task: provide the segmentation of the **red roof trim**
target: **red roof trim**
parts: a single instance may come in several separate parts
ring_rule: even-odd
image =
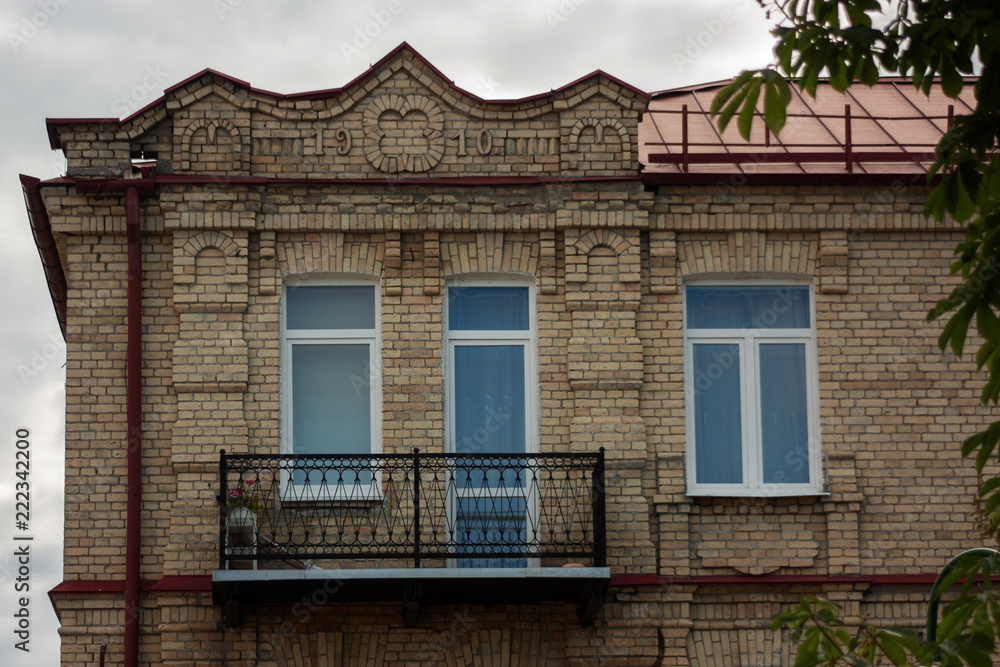
[[[20,179],[33,238],[40,257],[50,295],[64,340],[66,336],[67,316],[66,312],[68,288],[65,273],[61,263],[48,212],[40,193],[41,181],[37,178],[21,174]]]
[[[700,575],[685,577],[663,577],[654,574],[612,575],[610,585],[614,587],[668,586],[675,585],[697,586],[708,585],[763,585],[768,586],[814,584],[861,584],[889,586],[933,585],[938,574],[846,576],[822,575]]]
[[[211,575],[182,576],[176,575],[168,575],[158,579],[142,579],[140,588],[145,592],[176,592],[193,591],[202,592],[211,590]],[[125,586],[124,578],[120,580],[65,580],[50,590],[49,595],[61,594],[74,595],[101,594],[123,594]]]
[[[122,125],[145,113],[150,109],[161,104],[167,96],[206,75],[218,77],[252,93],[281,101],[316,100],[339,96],[345,91],[374,76],[377,70],[405,50],[434,73],[452,89],[463,96],[485,105],[507,105],[538,101],[557,95],[592,78],[603,77],[647,100],[651,95],[599,69],[570,83],[548,92],[515,99],[484,99],[458,86],[405,41],[342,87],[298,93],[283,94],[253,87],[247,82],[210,68],[205,69],[165,89],[163,95],[120,121],[115,118],[46,119],[52,149],[59,148],[58,139],[54,132],[55,126],[73,123],[114,123]]]
[[[244,88],[253,89],[251,85],[247,82],[211,68],[206,68],[201,71],[177,83],[170,86],[164,90],[164,96],[168,95],[173,92],[193,82],[206,75],[211,75],[216,76]]]
[[[897,184],[902,180],[904,185],[932,186],[940,181],[940,176],[936,176],[928,181],[926,173],[781,173],[777,172],[765,173],[721,172],[717,173],[645,172],[640,177],[642,184],[651,186],[690,185],[708,185],[737,188],[746,185],[855,185],[864,186]]]
[[[700,83],[687,86],[657,91],[650,94],[652,99],[656,99],[673,95],[690,93],[715,88],[720,88],[735,81],[735,77],[727,79],[719,80],[711,82]],[[883,76],[872,86],[867,87],[872,87],[880,85],[890,85],[898,83],[908,83],[912,84],[912,78],[901,76]],[[964,76],[963,81],[965,84],[978,82],[978,77],[972,76]],[[828,84],[829,78],[822,78],[818,80],[820,84]]]
[[[122,192],[129,187],[136,187],[147,192],[153,185],[195,185],[218,184],[253,186],[344,186],[393,187],[445,186],[464,187],[548,184],[636,183],[640,181],[639,175],[562,177],[554,176],[468,176],[426,178],[418,177],[396,178],[283,178],[248,176],[209,176],[182,174],[158,174],[149,179],[121,179],[79,178],[71,176],[58,177],[39,182],[40,186],[73,186],[82,192],[95,193],[113,193]]]
[[[848,576],[822,575],[700,575],[685,577],[663,577],[653,574],[612,575],[610,585],[614,587],[736,585],[761,585],[768,586],[818,584],[863,584],[885,586],[930,586],[935,582],[937,575],[933,573],[923,574]],[[167,575],[157,580],[144,579],[141,584],[143,592],[205,592],[211,590],[212,575]],[[60,594],[76,595],[95,594],[119,594],[124,592],[124,580],[68,580],[62,582],[49,591],[49,595]]]
[[[168,592],[182,592],[189,591],[200,592],[211,591],[212,575],[193,575],[189,576],[175,575],[165,575],[157,582],[150,587],[149,591]]]

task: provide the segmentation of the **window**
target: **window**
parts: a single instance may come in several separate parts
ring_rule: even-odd
[[[373,284],[323,284],[311,282],[287,284],[285,288],[283,332],[283,453],[300,455],[362,455],[380,452],[379,349],[377,286]],[[328,472],[298,470],[286,481],[285,490],[304,498],[366,497],[378,488],[372,485],[374,474],[355,465]],[[306,487],[313,487],[306,497]]]
[[[528,540],[526,522],[532,508],[527,470],[518,463],[517,455],[535,451],[534,420],[534,352],[533,295],[527,285],[481,284],[456,284],[448,287],[446,314],[446,347],[448,419],[448,450],[457,454],[496,455],[506,457],[504,466],[484,460],[457,465],[451,493],[449,522],[454,528],[460,553],[475,553],[477,547],[520,549]],[[503,558],[458,558],[458,567],[526,567],[527,559],[523,557]]]
[[[684,343],[689,495],[792,495],[821,493],[821,480],[818,441],[816,346],[809,286],[744,283],[737,285],[695,284],[686,286]]]

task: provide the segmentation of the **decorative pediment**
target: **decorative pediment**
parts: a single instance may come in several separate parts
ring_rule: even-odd
[[[456,86],[405,43],[343,88],[287,95],[255,89],[247,83],[208,69],[168,89],[162,98],[118,123],[117,145],[128,147],[129,156],[157,160],[158,173],[304,179],[341,179],[513,177],[547,177],[638,174],[637,129],[650,96],[600,71],[549,93],[513,100],[484,100]],[[128,167],[124,150],[103,168],[111,172]],[[170,143],[149,135],[169,127]],[[50,126],[54,144],[61,142],[59,125]]]

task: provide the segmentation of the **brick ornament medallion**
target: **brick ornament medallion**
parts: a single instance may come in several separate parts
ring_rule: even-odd
[[[365,154],[372,166],[383,173],[414,172],[425,172],[436,166],[444,155],[445,141],[443,134],[444,124],[444,114],[433,100],[419,95],[387,95],[376,98],[364,111]]]

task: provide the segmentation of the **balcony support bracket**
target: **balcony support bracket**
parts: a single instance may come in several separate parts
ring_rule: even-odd
[[[406,583],[404,590],[403,603],[403,607],[404,623],[406,627],[414,627],[417,622],[419,607],[424,595],[424,587],[422,582],[411,581]]]
[[[605,581],[589,581],[585,583],[584,590],[577,608],[577,612],[581,625],[588,627],[593,626],[599,613],[608,589],[608,583]]]
[[[226,600],[225,607],[226,628],[237,628],[240,624],[240,604],[238,600]]]

